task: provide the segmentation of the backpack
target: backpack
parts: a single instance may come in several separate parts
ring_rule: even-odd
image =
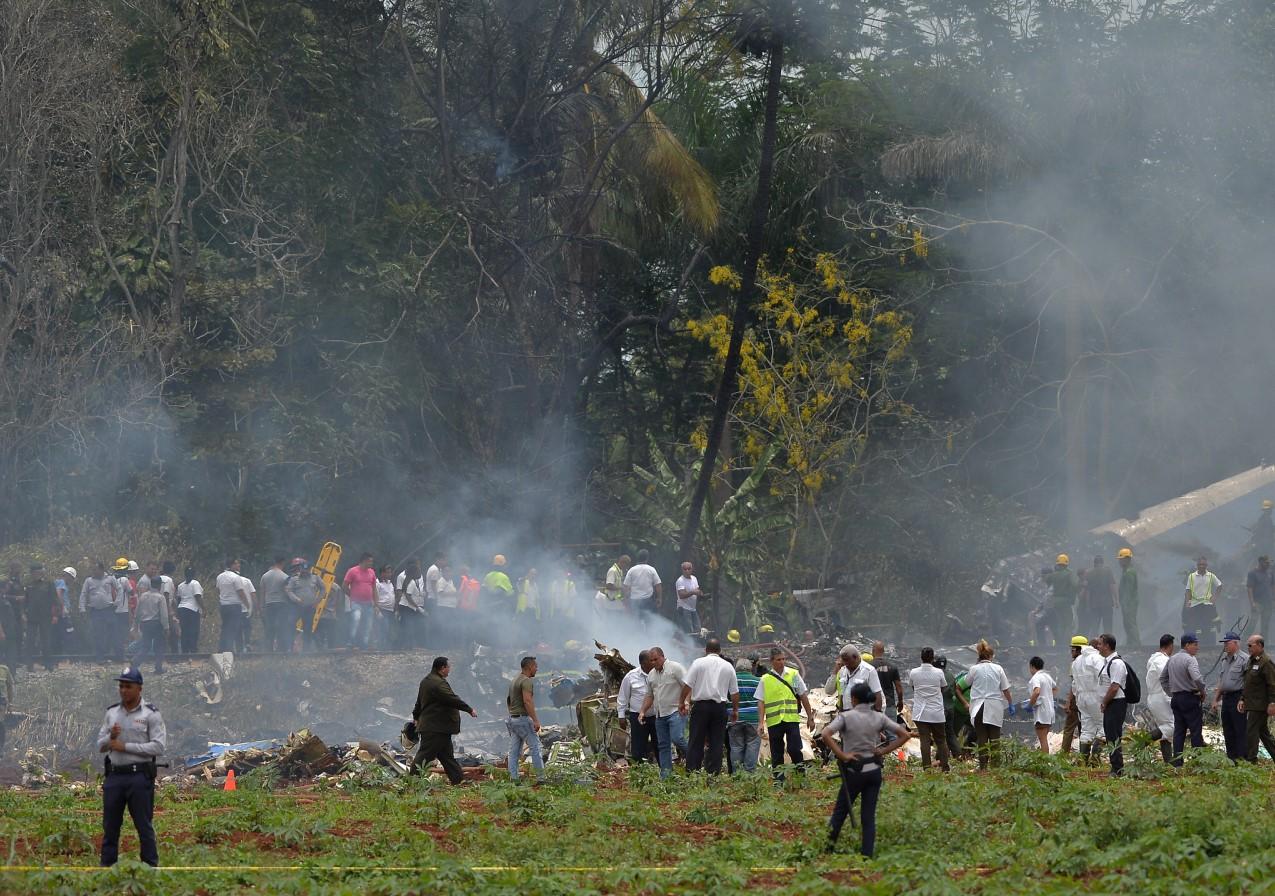
[[[1126,667],[1126,683],[1124,687],[1124,696],[1129,706],[1140,703],[1142,695],[1142,685],[1132,667],[1117,654],[1113,654],[1107,661],[1102,672],[1109,675],[1109,668],[1112,659],[1119,657]]]

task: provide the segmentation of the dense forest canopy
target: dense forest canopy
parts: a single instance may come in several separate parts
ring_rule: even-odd
[[[520,544],[642,543],[670,555],[691,536],[700,564],[729,571],[733,589],[817,586],[857,569],[882,577],[871,599],[926,613],[970,590],[988,563],[1045,531],[1074,532],[1255,464],[1268,455],[1274,147],[1275,11],[1257,0],[1037,0],[893,2],[514,0],[7,0],[0,14],[0,544],[35,539],[74,520],[159,527],[204,559],[241,551],[260,557],[331,538],[400,555],[469,531]]]

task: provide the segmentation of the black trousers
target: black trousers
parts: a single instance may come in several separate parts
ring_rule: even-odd
[[[1175,692],[1170,696],[1175,725],[1173,741],[1173,764],[1180,767],[1183,765],[1183,751],[1188,731],[1190,732],[1192,747],[1200,748],[1204,746],[1202,731],[1203,716],[1201,702],[1197,694],[1190,692]]]
[[[114,612],[112,608],[91,608],[87,609],[88,619],[88,637],[91,643],[94,659],[100,662],[106,658],[113,640],[114,630]]]
[[[154,784],[149,775],[143,772],[107,774],[103,787],[103,837],[100,860],[102,866],[113,866],[118,858],[118,847],[124,812],[127,808],[138,834],[142,861],[152,866],[158,866],[157,841],[152,822],[154,806]]]
[[[1239,711],[1238,704],[1242,696],[1242,691],[1223,692],[1220,712],[1221,726],[1222,726],[1227,757],[1235,762],[1245,758],[1247,753],[1247,714]]]
[[[164,662],[166,645],[166,634],[159,619],[140,623],[139,630],[141,647],[137,655],[130,659],[133,665],[140,668],[142,659],[147,656],[153,657],[155,672],[162,674]]]
[[[844,763],[838,762],[841,784],[829,823],[829,840],[835,842],[839,836],[841,829],[857,798],[861,798],[860,807],[860,817],[862,834],[861,853],[867,857],[873,857],[875,845],[875,814],[883,779],[880,767],[867,772],[855,771]]]
[[[414,773],[437,758],[452,785],[459,785],[464,779],[462,770],[455,758],[452,735],[445,733],[421,733],[418,750],[411,764],[411,771]]]
[[[219,609],[221,628],[218,644],[218,652],[235,651],[239,649],[240,629],[244,617],[240,605],[236,604],[220,604]]]
[[[653,717],[643,722],[638,722],[639,714],[629,710],[627,715],[630,737],[630,751],[632,759],[636,762],[653,762],[657,760],[658,752],[658,745],[655,722]]]
[[[0,599],[0,626],[4,630],[6,639],[0,642],[0,660],[12,670],[16,672],[21,663],[23,655],[24,628],[21,614],[11,601]]]
[[[1123,768],[1122,737],[1127,711],[1127,700],[1124,698],[1112,699],[1103,713],[1103,728],[1108,747],[1111,748],[1110,759],[1110,767],[1113,774],[1120,774]]]
[[[26,637],[27,649],[27,659],[29,670],[34,671],[37,652],[43,666],[48,670],[52,670],[54,666],[51,657],[51,640],[53,624],[46,612],[28,616]]]
[[[179,607],[177,612],[180,623],[181,634],[180,639],[180,649],[182,654],[192,654],[197,653],[201,620],[201,614],[197,611],[186,608]]]
[[[721,774],[728,713],[726,703],[707,700],[693,702],[690,712],[686,768],[688,772],[698,771],[702,768],[710,774]]]
[[[1275,739],[1270,732],[1268,716],[1265,709],[1256,711],[1250,710],[1246,712],[1246,733],[1247,749],[1245,758],[1252,762],[1257,762],[1259,742],[1266,747],[1268,754],[1275,759]]]
[[[784,781],[784,773],[783,769],[785,746],[788,756],[798,772],[805,771],[799,722],[778,722],[767,728],[773,775],[776,780]]]

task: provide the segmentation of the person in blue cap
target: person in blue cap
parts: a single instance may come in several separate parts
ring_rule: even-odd
[[[153,826],[154,796],[157,758],[163,755],[166,745],[166,729],[158,708],[141,700],[143,677],[138,669],[130,668],[117,677],[120,702],[109,707],[98,735],[98,751],[106,754],[103,788],[103,837],[100,858],[102,867],[114,865],[118,858],[118,846],[124,811],[128,809],[138,834],[142,862],[158,867],[157,841]]]
[[[1233,631],[1227,631],[1219,642],[1224,645],[1224,652],[1219,663],[1219,677],[1212,706],[1219,714],[1228,758],[1235,763],[1245,758],[1247,742],[1247,719],[1245,713],[1238,708],[1242,695],[1244,680],[1244,670],[1249,658],[1240,648],[1240,635]]]
[[[1179,641],[1183,649],[1170,657],[1161,672],[1160,681],[1165,692],[1169,694],[1174,722],[1172,763],[1181,768],[1186,737],[1189,731],[1192,746],[1198,748],[1205,746],[1202,733],[1202,704],[1205,697],[1205,686],[1196,657],[1199,647],[1199,639],[1194,632],[1186,632]]]

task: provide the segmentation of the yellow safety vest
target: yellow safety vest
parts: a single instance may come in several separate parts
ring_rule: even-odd
[[[798,672],[792,668],[785,668],[781,676],[787,687],[775,680],[778,676],[771,669],[759,676],[765,683],[764,693],[765,713],[765,720],[767,728],[786,722],[800,722],[799,705],[795,692],[795,680]]]

